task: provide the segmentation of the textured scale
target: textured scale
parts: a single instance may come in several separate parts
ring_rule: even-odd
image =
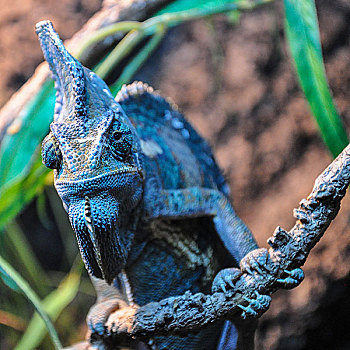
[[[148,85],[141,82],[134,82],[133,84],[123,87],[121,92],[115,97],[135,127],[141,140],[141,150],[147,158],[145,165],[148,171],[156,171],[162,180],[161,187],[165,189],[178,189],[195,186],[217,189],[227,195],[229,191],[222,175],[215,162],[209,146],[198,134],[178,110],[176,105],[168,101],[158,93],[154,92]],[[139,92],[135,94],[135,88],[139,86]]]

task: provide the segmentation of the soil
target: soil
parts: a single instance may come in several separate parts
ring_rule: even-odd
[[[314,180],[332,159],[322,141],[299,86],[285,41],[283,26],[283,8],[281,2],[242,15],[236,25],[223,15],[211,20],[199,20],[174,29],[169,33],[158,51],[135,78],[146,81],[174,100],[191,122],[210,143],[231,187],[235,210],[252,230],[260,246],[267,246],[266,241],[278,224],[288,230],[294,223],[291,210],[311,191]],[[305,281],[293,291],[280,291],[275,294],[269,311],[261,318],[257,335],[257,349],[301,350],[306,349],[350,349],[350,334],[347,330],[350,300],[350,234],[348,225],[350,218],[350,202],[347,195],[336,219],[320,242],[313,250],[304,267]],[[62,38],[69,38],[99,6],[99,1],[70,1],[0,0],[1,11],[0,16],[0,106],[30,76],[42,58],[33,30],[34,23],[43,18],[51,18]],[[350,126],[350,3],[345,0],[319,0],[317,4],[324,57],[328,79],[336,104],[346,126]]]

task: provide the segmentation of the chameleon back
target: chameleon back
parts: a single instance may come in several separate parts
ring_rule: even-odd
[[[181,189],[191,187],[200,187],[216,189],[229,196],[229,189],[214,159],[209,146],[198,134],[178,110],[176,105],[168,101],[142,82],[136,82],[123,88],[116,98],[128,117],[134,125],[141,140],[142,151],[146,157],[145,165],[147,173],[155,173],[160,177],[162,189]]]

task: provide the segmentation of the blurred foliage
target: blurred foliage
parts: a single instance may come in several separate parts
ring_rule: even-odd
[[[44,197],[45,186],[52,184],[52,174],[41,164],[40,153],[40,143],[48,131],[53,113],[55,100],[55,91],[52,81],[47,81],[39,92],[17,117],[2,141],[0,151],[0,237],[1,255],[13,263],[13,268],[4,258],[0,257],[0,275],[4,283],[14,291],[23,293],[35,307],[41,318],[35,315],[29,320],[31,310],[27,307],[28,303],[18,294],[12,293],[4,297],[0,307],[6,306],[7,310],[0,310],[0,322],[10,328],[9,334],[19,338],[19,331],[27,324],[27,328],[16,349],[33,349],[38,347],[48,330],[56,347],[60,346],[56,333],[49,318],[56,320],[68,304],[74,299],[78,292],[91,294],[91,287],[81,282],[81,266],[76,262],[68,275],[62,278],[55,287],[33,252],[20,226],[15,219],[25,205],[37,197],[38,216],[46,228],[51,224],[44,209],[48,203],[56,217],[55,221],[63,242],[72,242],[73,236],[69,224],[62,222],[58,213],[61,209],[57,197],[48,191]],[[159,44],[169,28],[189,20],[211,16],[220,13],[225,13],[231,23],[238,24],[241,11],[253,9],[274,0],[239,1],[211,0],[177,0],[164,7],[153,17],[143,22],[121,22],[101,30],[85,41],[77,51],[78,58],[89,46],[118,32],[125,33],[123,38],[93,69],[103,78],[109,78],[114,69],[121,60],[128,59],[125,68],[110,87],[113,94],[116,94],[123,84],[130,82],[133,76]],[[285,24],[287,39],[300,83],[313,114],[319,126],[323,139],[333,155],[337,155],[348,143],[347,136],[332,99],[328,86],[323,63],[315,5],[313,0],[283,0],[285,8]],[[67,263],[72,265],[77,245],[65,243],[64,249]],[[72,330],[74,318],[66,317],[61,328]],[[129,55],[141,41],[145,43],[133,57]],[[15,271],[21,269],[24,279]],[[49,348],[44,341],[41,349]]]
[[[285,21],[286,32],[290,49],[294,62],[299,80],[309,105],[319,127],[323,139],[333,156],[335,157],[346,147],[349,142],[346,132],[334,104],[328,85],[323,62],[316,10],[314,1],[308,0],[284,0],[285,12],[286,16]]]
[[[7,281],[7,285],[13,290],[22,292],[30,302],[31,302],[45,324],[48,331],[51,337],[54,347],[58,350],[62,348],[61,344],[56,331],[51,321],[43,304],[40,300],[36,294],[29,285],[11,265],[5,260],[0,256],[0,271],[1,275],[5,277],[4,281]],[[35,348],[27,346],[27,349]],[[27,332],[31,330],[28,326]],[[36,321],[37,325],[40,321]],[[40,337],[42,335],[37,333]],[[34,335],[32,331],[32,335]]]

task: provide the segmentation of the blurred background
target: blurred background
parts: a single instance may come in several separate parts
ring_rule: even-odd
[[[311,190],[316,176],[331,162],[332,157],[322,140],[299,85],[286,43],[283,25],[283,4],[278,0],[269,5],[238,16],[219,15],[211,18],[193,21],[171,29],[158,48],[134,78],[145,81],[175,101],[188,119],[211,144],[215,155],[231,187],[234,206],[238,214],[252,230],[260,246],[267,246],[266,240],[278,225],[289,230],[295,222],[291,212]],[[312,251],[304,267],[306,279],[296,290],[275,292],[269,311],[261,318],[257,334],[257,349],[305,350],[310,349],[350,349],[350,335],[348,331],[350,307],[350,204],[348,194],[343,201],[341,211],[322,239]],[[0,235],[0,251],[31,284],[41,297],[48,294],[70,270],[78,251],[74,236],[65,213],[52,186],[47,186]],[[50,19],[63,40],[71,37],[101,7],[101,1],[0,0],[0,107],[27,81],[43,58],[34,30],[35,23],[42,19]],[[329,85],[339,112],[348,131],[350,120],[350,4],[347,0],[316,0],[322,46]],[[0,349],[12,349],[21,337],[34,311],[27,300],[0,281]],[[86,331],[85,316],[94,299],[94,293],[84,270],[78,292],[73,300],[58,317],[55,325],[65,345],[83,338]],[[24,236],[33,254],[29,260],[19,259],[13,241],[21,241]],[[32,259],[38,276],[34,277],[21,264]],[[39,349],[51,349],[46,337]],[[40,282],[41,275],[45,279],[45,283]]]

